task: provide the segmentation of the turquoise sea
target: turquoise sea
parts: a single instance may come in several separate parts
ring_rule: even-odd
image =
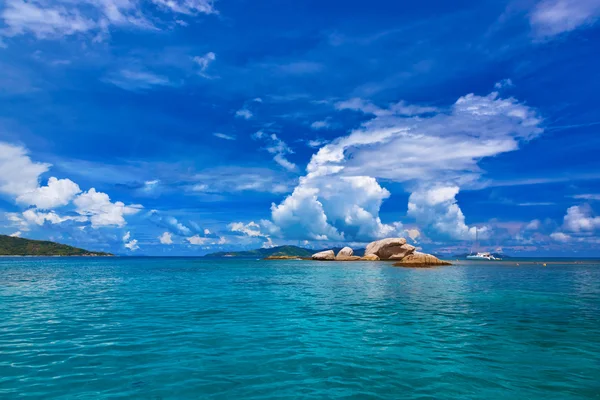
[[[299,261],[215,260],[191,258],[1,258],[0,263],[0,399],[512,399],[600,399],[600,263],[585,260],[578,264],[514,265],[472,262],[438,269],[404,269],[385,263],[323,263]]]

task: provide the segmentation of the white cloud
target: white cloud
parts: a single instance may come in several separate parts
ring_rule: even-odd
[[[197,183],[189,185],[189,190],[203,195],[210,194],[215,194],[234,193],[244,191],[268,192],[273,193],[285,193],[291,191],[290,185],[294,185],[294,178],[290,178],[285,172],[264,168],[260,168],[244,166],[229,166],[206,169],[193,177]]]
[[[537,219],[530,221],[525,227],[524,229],[526,230],[535,231],[539,230],[541,226],[541,221]]]
[[[315,130],[324,129],[326,129],[330,127],[331,125],[329,121],[327,120],[322,120],[320,121],[316,121],[311,124],[311,128]]]
[[[578,199],[594,201],[600,201],[600,194],[578,194],[580,195],[576,195],[572,196],[573,198]]]
[[[390,193],[379,185],[374,178],[363,176],[341,177],[330,179],[319,177],[303,177],[299,186],[280,205],[271,207],[273,223],[282,231],[285,238],[303,240],[327,240],[331,241],[346,240],[368,241],[373,238],[379,238],[393,235],[401,230],[401,224],[397,223],[389,225],[382,223],[378,215],[383,200],[389,197]]]
[[[587,205],[573,206],[568,209],[564,219],[564,229],[568,231],[577,233],[584,232],[592,232],[600,228],[600,217],[594,216],[592,208],[586,204]]]
[[[128,230],[128,232],[126,232],[122,238],[122,240],[124,243],[124,247],[128,248],[129,250],[134,251],[139,249],[138,242],[136,239],[131,239],[131,234]]]
[[[33,162],[29,157],[25,148],[7,143],[0,142],[0,193],[8,195],[12,197],[17,197],[26,193],[33,192],[37,190],[39,186],[39,179],[40,175],[48,171],[50,164]]]
[[[383,224],[379,218],[379,210],[383,201],[389,197],[389,193],[378,185],[376,178],[402,183],[412,192],[409,213],[429,230],[457,239],[469,239],[474,233],[474,228],[468,226],[455,197],[461,187],[475,186],[483,172],[478,164],[481,159],[518,149],[521,142],[530,140],[542,133],[541,120],[532,109],[512,98],[502,99],[496,91],[486,96],[467,95],[460,98],[448,109],[408,105],[403,101],[382,109],[368,101],[357,98],[335,104],[337,109],[354,109],[374,116],[347,136],[341,137],[324,146],[313,156],[307,167],[307,175],[302,178],[293,193],[278,206],[272,206],[272,220],[285,234],[295,238],[339,240],[367,240],[398,232],[401,228],[401,224]]]
[[[261,237],[266,236],[260,231],[260,225],[252,221],[246,224],[239,222],[235,222],[228,225],[229,229],[233,232],[239,232],[251,237]]]
[[[69,204],[74,197],[82,191],[77,184],[68,179],[58,179],[52,176],[48,181],[47,186],[39,187],[32,191],[27,192],[20,195],[16,199],[18,203],[35,206],[41,209],[50,209]]]
[[[206,228],[205,230],[204,228],[204,234],[206,235],[210,235],[211,233],[211,231],[210,230]]]
[[[139,249],[138,242],[136,239],[134,239],[124,244],[124,248],[125,247],[132,251],[135,251]]]
[[[236,111],[235,116],[239,118],[242,118],[247,120],[252,118],[253,117],[253,113],[249,110],[247,108],[243,108]]]
[[[12,36],[31,34],[40,39],[59,39],[65,36],[91,34],[95,40],[101,40],[108,35],[110,31],[116,28],[159,29],[153,23],[162,24],[160,13],[171,13],[192,15],[200,13],[209,14],[216,13],[212,1],[204,0],[150,0],[158,7],[150,8],[143,6],[147,2],[140,0],[84,0],[80,1],[64,0],[51,1],[47,0],[6,0],[5,6],[0,15],[6,27],[3,31],[3,35]]]
[[[9,235],[11,237],[17,237],[17,238],[21,237],[22,233],[21,231],[17,231]]]
[[[195,236],[189,237],[187,238],[188,242],[193,245],[203,245],[207,243],[210,239],[211,238],[202,237],[198,235],[193,235]]]
[[[513,87],[514,85],[511,79],[504,79],[500,81],[496,83],[495,83],[494,87],[497,89],[501,89],[506,88]]]
[[[597,0],[542,0],[536,4],[529,16],[529,20],[534,33],[539,38],[548,38],[594,24],[600,16],[600,2]]]
[[[150,72],[142,70],[122,69],[117,73],[105,78],[106,82],[113,84],[121,89],[133,91],[140,90],[146,90],[162,86],[172,86],[173,84],[168,77],[163,76]]]
[[[459,191],[459,187],[455,186],[440,186],[429,189],[416,191],[411,194],[409,198],[408,209],[407,215],[414,218],[419,226],[452,239],[463,240],[470,240],[475,238],[475,233],[478,228],[479,238],[483,238],[487,232],[487,227],[480,228],[470,227],[465,224],[465,217],[457,202],[456,197]]]
[[[253,221],[245,224],[242,222],[235,222],[227,225],[231,232],[240,233],[250,238],[265,240],[262,247],[273,247],[273,243],[270,234],[275,233],[274,229],[278,229],[270,221],[262,220],[259,224]],[[222,244],[226,243],[226,239],[221,237],[218,244]]]
[[[27,223],[32,224],[36,224],[40,226],[44,225],[46,221],[52,224],[60,224],[66,221],[72,221],[83,222],[87,220],[87,217],[83,216],[68,216],[62,217],[53,211],[45,212],[38,211],[33,209],[28,209],[22,213],[24,219]]]
[[[314,148],[320,147],[330,142],[328,140],[320,139],[315,139],[313,140],[309,140],[307,143],[308,146]]]
[[[234,135],[230,135],[222,133],[213,133],[214,136],[225,140],[236,140],[236,138]]]
[[[14,36],[26,33],[31,33],[40,39],[66,36],[89,31],[98,27],[98,22],[92,20],[81,15],[80,10],[76,7],[65,7],[64,2],[62,5],[56,4],[53,6],[41,1],[7,0],[1,16],[7,26],[4,33],[8,36]]]
[[[167,232],[165,232],[160,236],[158,238],[161,244],[164,244],[169,245],[173,243],[172,237],[171,233]]]
[[[265,150],[266,150],[271,154],[273,154],[273,159],[276,163],[280,165],[289,171],[294,171],[298,168],[295,164],[286,159],[286,155],[294,153],[285,142],[278,138],[276,134],[269,134],[262,131],[259,131],[252,135],[252,138],[256,140],[263,140],[266,144]]]
[[[17,227],[21,231],[28,231],[30,230],[29,225],[29,223],[23,218],[21,214],[12,212],[14,213],[6,213],[4,214],[6,218],[11,224],[11,226]]]
[[[393,115],[400,116],[414,116],[441,111],[436,107],[413,105],[409,104],[404,101],[392,104],[387,108],[381,108],[369,101],[358,98],[353,98],[348,100],[335,103],[335,108],[338,110],[348,110],[359,111],[368,114],[372,114],[378,116],[389,116]]]
[[[164,216],[156,210],[151,210],[147,215],[148,218],[157,225],[167,229],[171,232],[177,235],[183,236],[187,236],[192,234],[192,230],[187,226],[178,221],[175,217],[169,216]]]
[[[210,65],[210,64],[216,60],[216,56],[214,52],[209,52],[202,56],[197,56],[193,57],[193,61],[200,67],[199,75],[200,75],[206,78],[210,78],[210,76],[206,74],[206,71]]]
[[[560,232],[557,232],[550,234],[550,237],[555,240],[563,243],[570,242],[572,239],[572,237],[564,233]]]
[[[93,188],[88,191],[81,194],[72,202],[76,205],[76,210],[80,215],[89,216],[93,228],[112,226],[122,227],[127,224],[124,216],[138,213],[143,207],[140,205],[131,205],[127,206],[122,202],[118,201],[113,203],[107,194],[102,192],[98,192]]]
[[[218,13],[214,7],[214,2],[211,0],[151,0],[153,3],[163,7],[172,11],[172,12],[191,15],[200,13],[209,14]]]

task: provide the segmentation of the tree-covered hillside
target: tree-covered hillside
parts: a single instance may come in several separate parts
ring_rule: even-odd
[[[70,246],[48,241],[41,241],[3,235],[0,235],[0,256],[111,256],[112,254],[101,252],[90,251]]]

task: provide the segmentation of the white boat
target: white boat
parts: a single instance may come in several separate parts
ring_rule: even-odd
[[[490,261],[501,260],[501,259],[494,257],[491,253],[485,252],[477,252],[479,253],[468,255],[466,258],[470,260],[485,260]]]
[[[478,252],[474,254],[473,253],[473,249],[472,247],[471,253],[465,259],[474,260],[499,261],[503,259],[494,257],[491,253],[487,252]],[[477,248],[478,246],[478,235],[477,228],[475,228],[475,232],[476,236],[475,240],[474,245],[473,247]]]

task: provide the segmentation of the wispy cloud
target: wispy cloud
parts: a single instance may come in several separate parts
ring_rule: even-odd
[[[209,52],[202,56],[197,56],[193,57],[193,61],[200,67],[199,75],[206,78],[212,79],[213,77],[207,74],[206,71],[209,67],[211,63],[212,63],[216,60],[216,56],[214,52]]]
[[[497,89],[501,89],[513,87],[514,85],[511,79],[507,78],[495,83],[494,87]]]
[[[543,0],[538,2],[531,12],[529,18],[533,31],[537,38],[543,39],[547,39],[560,34],[572,31],[585,26],[590,26],[596,22],[600,16],[600,2],[597,0]]]
[[[151,72],[140,70],[123,69],[117,73],[105,78],[105,81],[110,83],[125,90],[135,91],[138,90],[145,90],[157,87],[174,86],[173,82],[170,81],[168,77],[156,74]]]
[[[584,200],[600,201],[600,194],[580,194],[576,195],[573,195],[572,198]]]
[[[274,161],[289,171],[293,171],[297,170],[297,166],[293,163],[286,159],[286,155],[294,153],[284,141],[280,139],[277,135],[273,133],[269,134],[262,131],[259,131],[252,135],[252,138],[256,140],[262,140],[267,144],[265,148],[270,154],[273,154]]]
[[[113,29],[122,28],[149,29],[159,29],[156,24],[162,24],[161,15],[166,13],[192,15],[217,13],[212,1],[206,0],[151,0],[155,7],[144,7],[142,0],[90,0],[73,2],[69,0],[46,1],[42,0],[6,0],[5,5],[0,14],[6,26],[3,33],[7,36],[15,36],[27,34],[31,34],[40,39],[58,39],[62,37],[90,33],[97,40],[103,40]]]
[[[236,136],[232,135],[230,135],[222,133],[213,133],[214,136],[225,140],[229,140],[231,141],[236,140]]]
[[[332,125],[329,119],[324,119],[326,120],[314,121],[311,125],[311,129],[316,130],[327,129],[331,127]]]
[[[243,108],[236,111],[235,115],[237,118],[250,119],[253,117],[253,113],[248,109],[247,108]]]

